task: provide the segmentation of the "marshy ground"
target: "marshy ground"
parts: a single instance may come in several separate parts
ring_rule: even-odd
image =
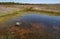
[[[49,16],[56,16],[58,19],[60,15],[60,5],[59,4],[56,4],[56,5],[53,4],[53,5],[0,5],[0,39],[60,39],[59,35],[60,36],[60,34],[58,34],[60,31],[59,31],[60,29],[59,28],[60,25],[58,23],[60,23],[60,19],[59,22],[56,23],[57,25],[53,25],[49,28],[50,29],[50,31],[47,29],[48,27],[47,27],[48,25],[43,23],[38,23],[38,24],[37,23],[31,23],[26,21],[26,22],[24,21],[22,22],[22,24],[18,26],[15,25],[16,21],[20,20],[19,18],[18,20],[15,20],[15,18],[17,18],[17,17],[22,17],[22,15],[26,15],[26,14],[45,14],[45,15],[48,14]],[[48,20],[46,20],[46,23],[47,21],[50,20],[48,23],[51,21],[49,17]],[[54,21],[57,21],[53,19]],[[25,27],[23,27],[24,25]],[[29,28],[28,26],[30,26]],[[32,16],[34,18],[34,17]],[[13,20],[11,21],[11,20]],[[21,26],[19,27],[19,26]],[[44,16],[43,16],[44,17]],[[38,17],[37,17],[38,18]],[[51,18],[52,19],[52,18]],[[58,27],[57,27],[58,26]]]

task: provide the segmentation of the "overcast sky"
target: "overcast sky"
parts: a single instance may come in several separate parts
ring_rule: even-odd
[[[41,3],[46,4],[44,3],[49,4],[54,4],[59,3],[60,5],[60,0],[0,0],[0,2],[15,2],[26,3]]]

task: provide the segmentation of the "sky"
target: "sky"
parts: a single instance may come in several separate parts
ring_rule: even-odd
[[[55,3],[59,4],[58,3],[60,4],[60,0],[0,0],[0,2],[14,2],[25,3],[33,3],[37,4],[35,3],[40,4],[57,4]]]

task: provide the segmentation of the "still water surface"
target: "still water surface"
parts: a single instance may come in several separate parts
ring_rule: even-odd
[[[46,24],[50,26],[56,24],[54,25],[60,26],[60,16],[52,16],[39,14],[27,14],[23,15],[19,17],[9,20],[5,23],[10,24],[11,24],[11,25],[16,23],[17,22],[22,22],[22,21],[35,23],[42,23]]]

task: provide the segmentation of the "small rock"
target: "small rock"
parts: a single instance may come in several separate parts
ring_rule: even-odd
[[[16,22],[16,25],[20,25],[21,23],[20,22]]]

